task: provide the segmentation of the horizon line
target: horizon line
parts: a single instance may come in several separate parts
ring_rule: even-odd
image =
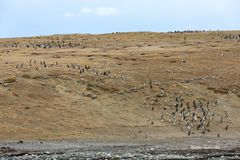
[[[15,39],[28,38],[45,37],[56,36],[73,35],[101,35],[121,33],[166,33],[173,32],[171,33],[177,32],[194,31],[193,33],[196,32],[200,33],[209,32],[233,32],[240,31],[240,29],[226,30],[219,30],[221,29],[211,30],[212,29],[207,30],[201,29],[197,30],[186,29],[188,30],[182,30],[166,31],[117,31],[111,32],[95,33],[64,33],[57,33],[41,35],[24,36],[8,37],[0,37],[0,39]]]

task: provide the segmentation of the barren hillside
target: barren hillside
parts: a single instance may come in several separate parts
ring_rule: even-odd
[[[6,39],[0,39],[0,139],[4,140],[79,139],[159,139],[169,137],[207,136],[216,137],[240,137],[240,42],[239,31],[225,32],[181,33],[153,33],[149,32],[129,33],[118,33],[99,35],[57,35],[41,37]]]

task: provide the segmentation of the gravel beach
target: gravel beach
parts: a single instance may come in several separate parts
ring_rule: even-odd
[[[8,160],[12,159],[17,160],[40,159],[62,159],[60,160],[69,159],[140,159],[240,159],[240,141],[235,139],[227,139],[207,138],[193,137],[191,138],[185,138],[177,139],[173,138],[159,141],[152,141],[154,140],[146,141],[108,141],[104,142],[98,141],[79,141],[37,141],[1,142],[0,144],[1,159],[4,160]]]

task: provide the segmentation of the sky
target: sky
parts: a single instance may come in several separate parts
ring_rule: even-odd
[[[240,30],[240,0],[0,0],[0,38],[13,37],[19,37],[36,36],[58,34],[83,33],[99,34],[103,33],[120,32],[145,31],[160,32],[179,30]]]

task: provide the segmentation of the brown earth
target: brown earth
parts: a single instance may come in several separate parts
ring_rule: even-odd
[[[240,43],[236,40],[227,40],[222,37],[227,34],[239,34],[239,31],[223,32],[188,33],[180,34],[156,33],[126,33],[95,35],[57,35],[41,37],[6,39],[0,39],[0,140],[13,140],[84,139],[158,139],[170,137],[183,137],[188,136],[187,119],[182,122],[178,116],[175,124],[173,120],[172,112],[176,97],[182,96],[184,100],[182,108],[187,108],[187,102],[191,104],[191,111],[193,111],[193,100],[200,101],[206,105],[209,100],[209,113],[214,113],[214,117],[207,129],[196,129],[197,122],[192,124],[190,136],[231,137],[240,137]],[[53,48],[28,47],[22,43],[31,43],[36,44],[41,42],[75,44],[76,46],[68,45],[61,48],[57,47]],[[82,68],[88,65],[90,69],[81,74],[78,65]],[[15,46],[5,45],[15,43],[23,45]],[[107,75],[103,75],[103,71],[111,72]],[[46,69],[42,63],[46,62]],[[162,87],[165,92],[161,93]]]

